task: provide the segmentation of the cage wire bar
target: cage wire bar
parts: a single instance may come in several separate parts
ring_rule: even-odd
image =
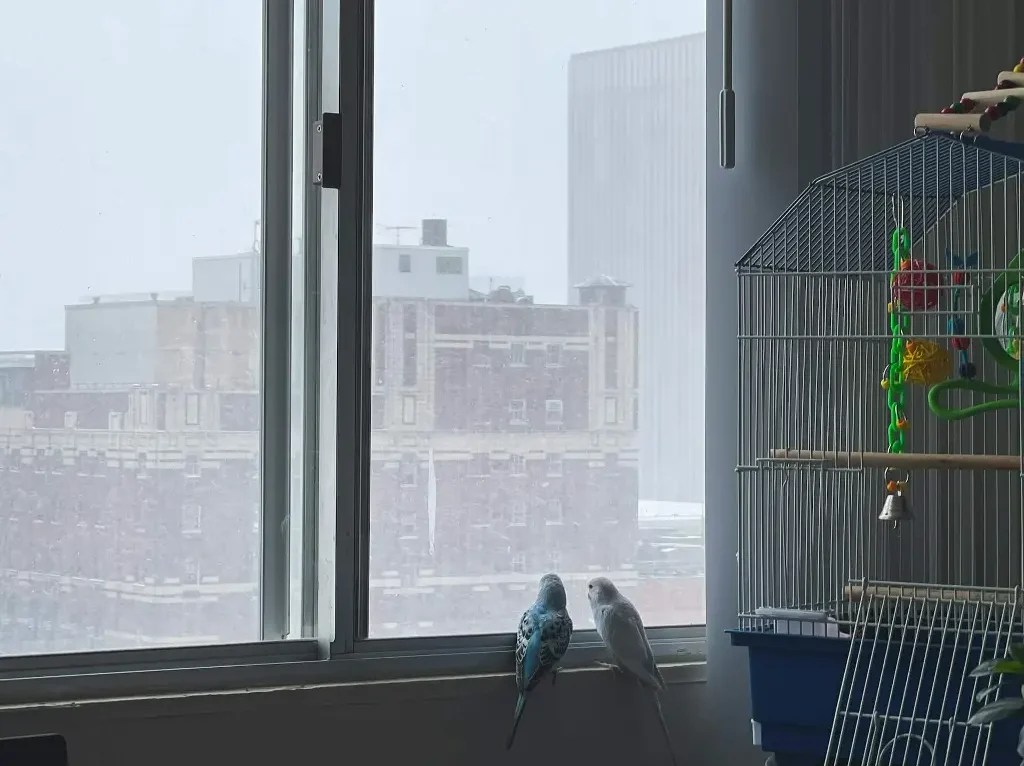
[[[1023,583],[1024,549],[1022,523],[1019,314],[1022,238],[1021,193],[1024,147],[979,136],[926,133],[814,181],[738,263],[738,490],[740,519],[738,549],[738,632],[841,639],[851,644],[851,657],[864,650],[851,636],[865,607],[874,631],[887,619],[895,620],[885,641],[900,641],[897,651],[920,662],[943,650],[941,629],[935,642],[914,645],[920,625],[946,624],[951,617],[991,600],[989,588],[1015,589]],[[860,581],[957,586],[968,590],[944,591],[943,599],[866,594]],[[901,323],[899,358],[907,376],[902,405],[890,411],[884,387],[894,349],[893,322]],[[866,715],[881,737],[889,713],[862,707],[837,710],[837,720]],[[883,523],[878,517],[894,487],[901,488],[902,524]],[[903,228],[910,248],[894,256],[893,234]],[[964,721],[972,711],[957,709]]]

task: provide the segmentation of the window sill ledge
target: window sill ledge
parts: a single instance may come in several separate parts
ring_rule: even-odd
[[[148,652],[136,656],[132,666],[122,652],[86,657],[3,658],[13,662],[0,664],[0,712],[161,698],[234,695],[273,691],[354,688],[362,695],[377,686],[402,683],[413,689],[414,697],[423,697],[425,687],[431,695],[465,693],[436,682],[441,680],[499,678],[512,675],[514,636],[455,637],[451,645],[431,648],[429,640],[382,640],[362,642],[353,653],[320,660],[322,647],[312,640],[280,642],[274,654],[270,646],[262,656],[252,646],[218,647],[197,650],[173,663],[173,651]],[[705,680],[704,638],[679,633],[677,629],[653,629],[652,644],[668,685]],[[580,631],[574,638],[560,672],[572,675],[608,669],[596,664],[607,658],[593,631]]]
[[[297,703],[300,695],[302,705],[327,708],[354,705],[392,704],[398,702],[463,698],[467,694],[498,694],[515,690],[511,671],[452,675],[423,675],[387,679],[319,682],[210,688],[200,691],[191,691],[88,697],[0,705],[3,714],[28,715],[49,711],[80,711],[102,707],[104,717],[123,719],[147,719],[167,716],[175,706],[187,706],[189,714],[215,714],[219,712],[275,707]],[[659,665],[668,687],[704,683],[706,679],[706,663],[702,661]],[[559,685],[584,682],[600,673],[612,675],[614,671],[606,667],[592,665],[565,669],[559,672]],[[216,679],[218,668],[206,668],[195,671]]]

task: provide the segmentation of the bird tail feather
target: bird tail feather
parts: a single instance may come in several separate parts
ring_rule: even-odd
[[[513,744],[518,726],[525,707],[526,700],[526,696],[525,692],[520,692],[517,698],[512,728],[507,740],[506,749],[510,750]]]
[[[652,691],[653,698],[659,722],[666,740],[666,742],[672,761],[673,766],[677,766],[677,762],[669,731],[664,718],[660,701],[659,696],[657,691]]]

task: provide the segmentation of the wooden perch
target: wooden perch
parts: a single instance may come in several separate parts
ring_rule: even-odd
[[[844,587],[844,598],[857,603],[865,598],[886,599],[908,599],[995,603],[1014,603],[1014,591],[993,589],[985,590],[971,590],[953,587],[929,585],[869,585],[865,587],[858,585],[849,585]]]
[[[978,113],[954,114],[919,114],[915,117],[914,130],[923,129],[943,132],[962,133],[984,133],[988,131],[992,120],[982,112]]]
[[[962,98],[971,100],[978,106],[985,107],[1000,103],[1010,97],[1019,98],[1024,98],[1024,87],[1012,87],[1014,88],[995,89],[980,91],[976,91],[965,93]]]
[[[814,461],[826,463],[839,467],[849,468],[870,467],[915,470],[940,469],[1021,471],[1020,457],[1011,455],[995,455],[861,452],[849,452],[783,449],[774,449],[769,453],[773,460]]]

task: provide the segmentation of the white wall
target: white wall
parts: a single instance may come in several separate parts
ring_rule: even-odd
[[[408,246],[379,244],[373,246],[373,293],[374,297],[421,298],[458,301],[469,300],[469,282],[468,267],[469,249],[460,247]],[[436,263],[439,256],[461,258],[462,268],[460,274],[438,274]],[[403,274],[399,269],[401,255],[409,255],[411,271]]]
[[[145,302],[99,303],[68,306],[65,313],[66,333],[66,346],[71,358],[70,373],[72,387],[95,387],[156,382],[156,368],[159,349],[157,340],[158,304]]]
[[[235,255],[194,258],[192,262],[192,288],[194,297],[197,302],[216,302],[220,301],[254,303],[259,300],[260,258],[258,253],[251,252]]]

